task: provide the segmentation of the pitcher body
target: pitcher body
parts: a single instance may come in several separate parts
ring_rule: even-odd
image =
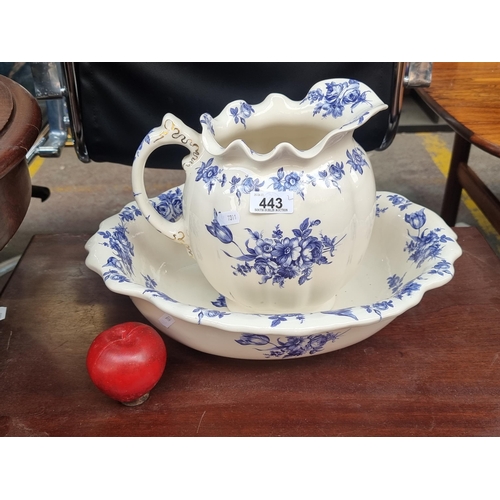
[[[140,208],[151,223],[165,235],[185,245],[208,281],[220,294],[230,310],[259,314],[297,314],[330,310],[340,289],[353,276],[368,247],[375,216],[375,180],[368,155],[353,138],[353,131],[371,116],[386,107],[368,87],[351,79],[325,80],[315,85],[301,102],[292,101],[280,94],[271,94],[261,103],[253,106],[241,100],[230,103],[215,119],[205,113],[201,118],[202,134],[195,132],[173,115],[165,115],[162,125],[150,132],[139,149],[133,169],[133,190]],[[147,199],[143,181],[143,171],[146,158],[159,144],[184,144],[190,152],[183,160],[186,177],[183,193],[182,217],[174,222],[166,221],[156,212]]]

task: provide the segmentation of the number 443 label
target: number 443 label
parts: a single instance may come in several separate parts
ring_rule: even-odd
[[[293,192],[285,192],[255,191],[250,194],[250,213],[293,213]]]

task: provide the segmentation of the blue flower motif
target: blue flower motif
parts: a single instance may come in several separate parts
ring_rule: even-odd
[[[323,257],[322,255],[324,246],[321,240],[314,236],[310,236],[300,241],[301,253],[301,257],[305,263],[319,263]]]
[[[282,238],[283,234],[283,232],[280,228],[278,223],[273,231],[272,236],[272,238],[277,239],[278,239]]]
[[[348,88],[344,94],[343,98],[342,99],[342,104],[347,105],[355,103],[360,99],[361,94],[358,88]]]
[[[363,167],[369,165],[365,159],[363,151],[361,148],[354,148],[351,152],[347,151],[346,154],[348,158],[347,164],[351,165],[351,171],[353,170],[363,174]]]
[[[212,134],[213,135],[215,135],[215,131],[214,130],[212,121],[213,119],[211,115],[207,113],[204,113],[201,118],[200,121],[200,123],[207,125],[208,128]]]
[[[442,250],[444,244],[449,241],[454,241],[444,234],[438,234],[443,230],[439,227],[432,230],[426,228],[422,231],[426,221],[426,217],[423,209],[411,214],[405,214],[405,222],[409,224],[411,228],[419,232],[415,235],[408,232],[410,240],[405,245],[404,251],[409,253],[408,260],[413,261],[419,269],[424,262],[433,259],[438,258]]]
[[[213,305],[216,307],[227,307],[226,300],[226,299],[223,295],[219,294],[219,298],[214,301],[211,301],[212,305]]]
[[[300,251],[301,251],[298,238],[291,238],[286,237],[282,241],[276,242],[275,246],[272,252],[272,256],[279,265],[282,266],[287,267],[291,265],[292,261],[296,260],[300,255]]]
[[[319,180],[321,180],[325,183],[326,187],[330,187],[330,183],[335,187],[341,192],[339,182],[345,174],[343,162],[336,162],[328,166],[328,169],[320,171],[318,171]],[[315,185],[316,179],[309,175],[313,185]]]
[[[247,103],[243,101],[240,105],[240,113],[244,118],[248,118],[252,115],[251,114],[255,112],[252,106]]]
[[[210,158],[206,163],[202,162],[200,167],[197,167],[197,173],[195,181],[199,181],[202,180],[208,188],[209,195],[214,185],[218,175],[220,171],[219,167],[213,164],[214,158]]]
[[[201,323],[204,317],[211,318],[216,318],[220,319],[229,314],[228,312],[219,311],[215,310],[210,310],[203,308],[200,307],[198,308],[193,309],[193,313],[198,313],[198,324],[202,324]]]
[[[366,103],[372,106],[367,99],[367,94],[371,91],[360,92],[360,83],[354,80],[348,80],[350,81],[337,83],[333,81],[325,83],[325,92],[320,88],[314,89],[308,92],[307,96],[301,101],[301,104],[308,100],[310,104],[316,104],[313,111],[313,116],[322,112],[322,117],[330,116],[337,118],[342,116],[346,108],[350,108],[351,113],[359,104]]]
[[[211,225],[206,226],[208,231],[222,242],[227,244],[232,243],[240,250],[241,256],[234,256],[224,251],[227,256],[240,262],[232,267],[235,275],[246,276],[253,271],[261,277],[260,284],[264,284],[270,280],[274,284],[283,287],[286,281],[297,278],[300,286],[310,279],[314,265],[321,265],[330,263],[325,254],[329,253],[332,258],[338,245],[346,235],[338,240],[337,237],[330,238],[322,234],[318,237],[312,234],[312,228],[321,224],[321,220],[311,220],[307,217],[298,228],[292,230],[293,236],[284,236],[278,224],[272,232],[272,238],[267,238],[262,234],[249,228],[245,228],[251,236],[245,243],[246,252],[243,252],[233,240],[233,235],[227,227],[221,227],[216,218],[216,211]]]
[[[268,188],[278,192],[295,192],[305,200],[304,185],[309,184],[316,187],[318,179],[323,181],[327,187],[333,186],[341,192],[339,183],[345,175],[343,161],[330,164],[327,169],[320,171],[315,175],[293,171],[285,174],[284,169],[279,168],[275,176],[271,176]],[[202,162],[201,166],[197,168],[196,182],[203,182],[207,185],[209,195],[216,182],[222,187],[229,181],[231,195],[235,194],[240,205],[242,196],[261,189],[265,183],[257,178],[245,174],[244,178],[234,175],[229,180],[223,168],[213,165],[214,158],[210,158],[206,163]],[[350,159],[351,168],[362,172],[362,167],[368,165],[360,148],[355,148],[352,153],[347,150],[347,155]]]
[[[332,178],[338,181],[342,179],[342,178],[345,174],[344,170],[344,166],[342,162],[336,162],[338,163],[333,163],[329,166],[328,171]]]
[[[295,191],[299,189],[300,183],[300,177],[296,172],[292,172],[288,174],[287,174],[284,179],[284,186],[285,190],[291,191]]]
[[[445,274],[451,275],[451,263],[444,260],[442,260],[433,267],[431,271],[429,271],[429,274],[437,274],[441,276]]]
[[[182,200],[183,195],[181,189],[177,187],[175,190],[171,190],[166,193],[163,193],[158,196],[159,202],[152,201],[153,206],[158,213],[167,220],[171,222],[177,221],[183,213]]]
[[[399,195],[393,194],[388,196],[388,198],[391,202],[393,206],[397,207],[402,211],[407,209],[412,203],[407,199]]]
[[[135,221],[136,217],[138,217],[142,215],[142,213],[139,208],[134,205],[130,206],[126,206],[119,214],[119,219],[123,222]]]
[[[322,334],[303,336],[287,336],[283,338],[278,338],[274,344],[267,335],[247,334],[242,334],[239,339],[234,341],[243,346],[257,346],[255,350],[263,351],[266,358],[282,358],[299,357],[305,355],[312,355],[323,351],[327,343],[336,341],[349,330],[338,332],[329,332]]]
[[[240,103],[240,108],[236,107],[230,108],[230,113],[234,120],[235,124],[237,124],[240,122],[246,129],[246,119],[250,118],[255,111],[252,106],[242,100]]]
[[[387,278],[387,282],[390,289],[391,289],[392,293],[396,293],[402,285],[403,283],[403,278],[396,275],[390,276],[392,277]]]
[[[212,225],[206,225],[207,230],[209,231],[211,235],[219,239],[223,244],[228,244],[233,242],[233,236],[231,230],[227,226],[223,226],[218,222],[217,217],[217,213],[214,209],[214,218],[212,221]]]
[[[280,192],[290,191],[299,194],[303,200],[304,198],[302,177],[296,172],[291,172],[285,175],[283,167],[277,170],[277,175],[270,177],[272,183],[270,186],[274,190]]]
[[[361,306],[369,313],[373,313],[377,314],[382,320],[382,312],[394,307],[393,301],[391,300],[384,300],[386,301],[381,301],[373,304],[371,305],[367,305]]]
[[[410,296],[415,292],[420,290],[421,286],[422,285],[414,280],[413,280],[404,285],[396,295],[397,299],[402,299],[405,295],[409,297]]]
[[[243,193],[248,194],[253,191],[258,191],[258,184],[256,189],[256,181],[250,177],[246,177],[241,184],[241,186]]]
[[[412,227],[413,229],[417,230],[421,228],[426,222],[426,216],[423,209],[420,210],[411,214],[405,214],[405,222],[409,223]]]
[[[404,283],[404,276],[400,277],[396,275],[387,278],[387,283],[393,294],[392,296],[402,300],[404,296],[411,296],[415,292],[420,290],[421,286],[422,285],[415,280],[412,280],[407,283]]]
[[[132,260],[133,255],[134,257],[134,248],[128,237],[128,231],[123,221],[121,221],[119,225],[115,226],[111,231],[99,231],[98,233],[105,241],[102,245],[111,249],[114,255],[114,257],[109,258],[107,262],[103,267],[113,267],[122,273],[129,277],[134,274]],[[111,277],[108,270],[106,276]],[[114,276],[112,279],[116,279]]]
[[[277,326],[283,322],[287,322],[288,318],[293,318],[297,320],[302,324],[305,319],[305,315],[298,313],[292,313],[288,314],[283,314],[271,315],[267,317],[272,321],[270,326],[273,328]]]
[[[273,240],[268,238],[261,238],[259,237],[256,242],[254,251],[257,256],[267,260],[272,257],[273,247]]]

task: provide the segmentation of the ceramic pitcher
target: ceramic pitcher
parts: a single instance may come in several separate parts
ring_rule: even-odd
[[[316,83],[301,101],[293,101],[280,94],[271,94],[259,104],[250,104],[242,100],[230,102],[216,118],[204,113],[200,119],[202,132],[198,133],[172,114],[166,114],[160,126],[149,132],[139,147],[132,168],[132,184],[135,198],[146,219],[166,236],[185,246],[210,284],[223,296],[230,310],[259,314],[315,312],[332,309],[337,293],[354,274],[367,249],[375,217],[375,182],[370,161],[365,151],[353,138],[353,131],[375,114],[387,107],[372,90],[362,83],[351,79],[332,79]],[[186,178],[183,190],[182,215],[177,221],[168,221],[157,212],[148,199],[144,183],[144,169],[147,158],[156,148],[170,144],[184,145],[189,151],[183,162]]]

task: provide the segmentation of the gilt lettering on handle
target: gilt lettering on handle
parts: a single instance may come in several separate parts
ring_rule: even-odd
[[[191,151],[191,155],[189,159],[182,164],[183,168],[187,168],[192,166],[198,159],[200,155],[199,145],[190,138],[180,131],[180,130],[170,118],[168,118],[163,125],[166,131],[161,132],[157,138],[152,142],[156,142],[160,140],[164,137],[171,133],[171,137],[179,143],[186,146]]]

